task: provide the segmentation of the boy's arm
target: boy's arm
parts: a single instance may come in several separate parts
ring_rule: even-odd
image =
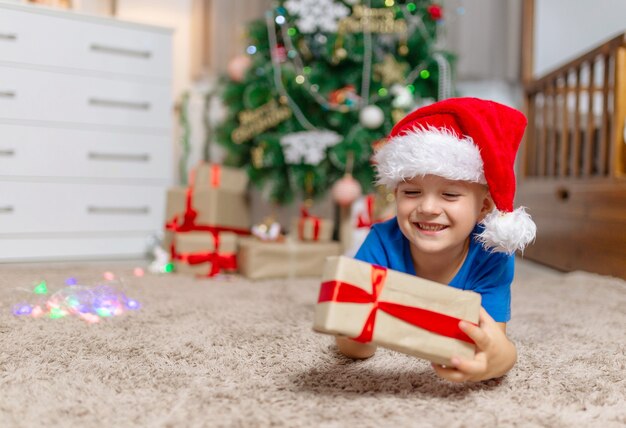
[[[433,364],[434,369],[439,376],[452,382],[479,381],[500,377],[507,373],[514,365],[517,359],[517,352],[515,346],[506,336],[506,323],[496,323],[483,308],[481,308],[479,326],[461,321],[458,326],[476,343],[477,350],[473,359],[469,360],[456,357],[451,358],[453,367],[445,367]]]

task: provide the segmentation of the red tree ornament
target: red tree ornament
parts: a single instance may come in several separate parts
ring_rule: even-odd
[[[431,4],[427,9],[428,12],[432,20],[437,21],[443,19],[443,10],[441,6],[436,4]]]

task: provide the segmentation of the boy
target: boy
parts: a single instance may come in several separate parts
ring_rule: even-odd
[[[452,357],[452,367],[432,364],[438,376],[453,382],[480,381],[502,376],[512,368],[517,358],[516,348],[506,335],[506,323],[510,318],[510,286],[513,278],[515,250],[522,250],[535,237],[536,227],[523,207],[513,210],[515,186],[514,159],[526,125],[526,118],[518,111],[497,103],[473,98],[452,98],[424,107],[409,114],[392,129],[388,143],[375,154],[378,182],[394,190],[398,217],[374,226],[354,258],[481,294],[482,307],[478,326],[461,321],[458,327],[476,342],[477,351],[473,361]],[[377,347],[337,336],[337,344],[341,353],[353,358],[367,358],[374,354]]]

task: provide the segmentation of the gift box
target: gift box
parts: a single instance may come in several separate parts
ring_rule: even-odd
[[[312,216],[307,217],[293,218],[292,223],[291,234],[301,241],[330,242],[332,239],[334,223],[331,219],[322,219]]]
[[[227,167],[217,164],[203,163],[196,167],[193,180],[196,188],[210,187],[211,188],[218,188],[224,191],[241,194],[245,193],[248,183],[248,177],[245,170]]]
[[[223,231],[224,229],[243,234],[248,234],[251,223],[248,202],[245,192],[248,181],[246,173],[239,169],[224,167],[218,164],[211,164],[203,163],[196,167],[190,174],[190,183],[188,187],[177,187],[168,189],[166,201],[166,230],[175,231],[208,230],[211,226]]]
[[[290,237],[282,242],[262,241],[255,238],[241,238],[239,243],[238,258],[238,264],[240,273],[250,279],[299,277],[314,276],[319,277],[327,256],[335,256],[340,254],[340,245],[335,242],[323,242],[313,243],[297,241]]]
[[[172,258],[175,266],[175,272],[180,273],[208,276],[213,276],[224,270],[234,272],[237,268],[237,242],[238,238],[237,234],[230,232],[221,232],[217,233],[205,232],[188,232],[184,233],[175,233],[173,244],[173,254]]]
[[[185,221],[185,216],[191,214],[187,208],[187,197],[191,197],[191,208],[195,216],[190,221],[196,225],[217,226],[248,231],[251,223],[248,203],[246,197],[242,194],[221,189],[201,186],[194,188],[177,187],[168,189],[166,203],[166,219],[171,222],[175,218],[179,223]]]
[[[475,292],[465,291],[342,256],[328,259],[324,269],[318,302],[315,308],[314,330],[321,333],[346,336],[363,343],[372,343],[407,354],[426,359],[436,363],[450,365],[450,357],[457,356],[472,359],[476,350],[473,341],[458,328],[459,321],[464,320],[478,324],[481,296]]]

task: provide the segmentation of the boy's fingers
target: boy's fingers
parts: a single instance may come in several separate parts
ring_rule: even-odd
[[[451,367],[444,367],[441,365],[433,363],[432,366],[437,374],[442,378],[449,381],[454,382],[463,382],[468,380],[469,376],[462,372]]]
[[[459,328],[473,340],[479,349],[486,349],[489,344],[490,339],[483,329],[480,328],[480,327],[465,321],[459,321]]]
[[[460,371],[469,375],[475,375],[484,373],[487,369],[487,361],[484,352],[476,355],[475,359],[469,360],[461,359],[456,357],[452,358],[452,363],[455,368]]]

